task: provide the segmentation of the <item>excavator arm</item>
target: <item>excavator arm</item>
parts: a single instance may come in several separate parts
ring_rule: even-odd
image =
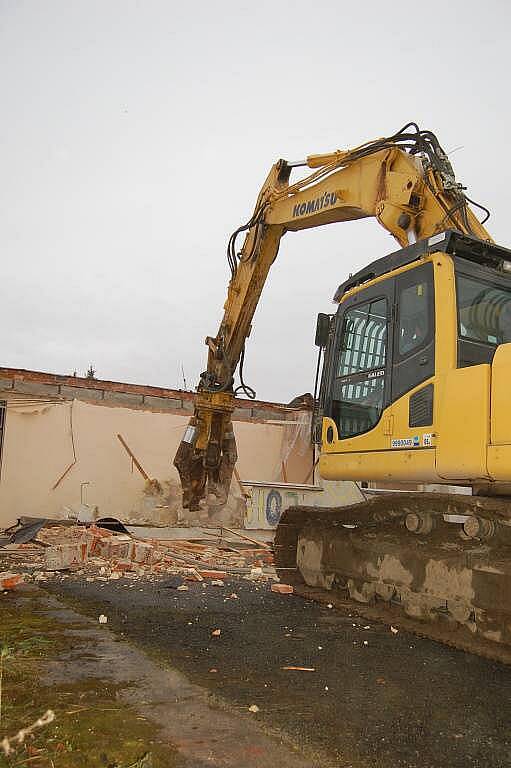
[[[236,392],[241,389],[251,397],[254,393],[244,384],[242,371],[245,342],[250,333],[252,319],[271,266],[277,255],[281,238],[286,233],[333,223],[373,217],[403,246],[450,228],[491,242],[491,237],[470,208],[463,186],[457,182],[446,154],[433,134],[411,123],[392,136],[372,141],[351,150],[309,156],[304,162],[292,163],[280,160],[273,166],[261,190],[251,219],[231,235],[227,253],[231,273],[224,313],[217,336],[205,339],[209,349],[207,369],[201,376],[197,390],[194,413],[173,461],[181,477],[184,508],[198,509],[200,500],[210,493],[221,503],[226,500],[237,456],[235,439],[231,420]],[[313,172],[300,180],[290,184],[292,168],[307,166]],[[234,389],[234,373],[240,362],[241,387]],[[236,250],[236,240],[245,231],[245,239],[240,252]]]

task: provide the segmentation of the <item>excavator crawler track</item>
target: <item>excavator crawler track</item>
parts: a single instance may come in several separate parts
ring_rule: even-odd
[[[511,664],[511,500],[447,494],[401,494],[379,495],[361,503],[339,508],[291,507],[283,513],[275,535],[275,563],[280,579],[293,585],[297,594],[352,611],[373,620],[387,623],[456,648],[505,663]]]

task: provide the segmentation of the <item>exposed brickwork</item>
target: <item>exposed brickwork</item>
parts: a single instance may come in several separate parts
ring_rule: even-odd
[[[130,393],[112,390],[106,390],[104,393],[104,402],[119,404],[131,407],[132,406],[142,406],[145,397],[141,394]]]
[[[168,398],[160,397],[149,396],[145,395],[144,398],[144,405],[150,408],[157,409],[162,409],[166,410],[171,409],[182,409],[183,401],[180,399],[169,397]]]
[[[252,408],[251,415],[253,419],[260,420],[269,420],[277,418],[275,412],[276,411],[266,408]]]
[[[138,408],[156,411],[165,411],[169,410],[182,411],[188,415],[193,409],[195,393],[147,385],[133,384],[70,376],[20,369],[0,367],[0,390],[40,397],[73,398],[115,406]],[[235,420],[259,420],[292,418],[297,409],[281,404],[258,400],[250,401],[236,398],[235,403]]]
[[[248,408],[236,408],[233,414],[233,418],[236,420],[246,420],[252,418],[252,409]]]
[[[59,394],[59,386],[54,384],[39,382],[40,381],[22,380],[15,378],[13,385],[13,390],[22,394],[27,394],[41,396],[54,396]]]
[[[104,399],[104,390],[84,387],[72,387],[64,385],[60,385],[60,395],[66,398],[77,398],[77,391],[79,391],[79,399],[98,401]]]

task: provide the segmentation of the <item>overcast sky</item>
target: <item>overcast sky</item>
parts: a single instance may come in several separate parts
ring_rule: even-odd
[[[388,4],[316,0],[182,2],[147,0],[0,0],[0,70],[2,119],[0,123],[1,365],[61,373],[84,372],[92,362],[99,378],[172,387],[182,386],[181,365],[189,387],[194,387],[206,360],[205,335],[216,335],[228,281],[225,247],[229,233],[250,216],[260,187],[272,162],[351,146],[395,131],[410,119],[434,131],[451,155],[458,179],[467,184],[470,196],[487,204],[493,214],[488,226],[497,241],[509,246],[509,186],[511,179],[509,107],[509,3],[494,0]],[[316,313],[332,311],[331,296],[348,273],[395,249],[394,240],[371,219],[286,235],[263,296],[247,346],[245,377],[262,399],[287,401],[313,387],[316,350],[313,345]]]

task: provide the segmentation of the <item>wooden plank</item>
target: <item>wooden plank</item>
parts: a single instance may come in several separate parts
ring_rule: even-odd
[[[151,479],[133,453],[122,436],[121,434],[117,434],[117,437],[125,449],[135,465],[145,480],[148,481]]]
[[[225,526],[224,530],[240,538],[248,541],[252,543],[257,545],[258,547],[262,547],[268,550],[272,547],[264,542],[256,540],[245,535],[236,530],[227,528]]]
[[[234,474],[239,486],[241,492],[244,497],[248,498],[251,496],[250,495],[245,488],[241,480],[237,469],[235,465],[234,467]]]

